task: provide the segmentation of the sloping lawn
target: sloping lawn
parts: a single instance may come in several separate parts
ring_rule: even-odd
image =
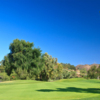
[[[71,100],[75,99],[77,100],[81,99],[79,100],[100,100],[100,80],[89,80],[77,78],[75,79],[65,79],[57,81],[51,82],[45,82],[30,80],[19,80],[15,81],[7,82],[0,83],[0,100]]]

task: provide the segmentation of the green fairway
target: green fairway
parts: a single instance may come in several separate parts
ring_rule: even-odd
[[[68,79],[51,82],[45,82],[30,80],[19,80],[15,81],[7,82],[0,83],[0,100],[69,100],[74,99],[79,100],[77,99],[86,100],[100,100],[100,81],[98,80],[93,80],[79,79],[75,78],[77,79]]]

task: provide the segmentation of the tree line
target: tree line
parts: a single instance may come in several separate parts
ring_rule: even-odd
[[[28,79],[46,81],[57,80],[62,79],[73,78],[78,77],[76,72],[76,68],[75,66],[68,63],[58,63],[58,59],[53,57],[47,53],[42,54],[42,50],[39,48],[35,48],[33,43],[27,42],[24,40],[15,39],[10,45],[9,47],[10,51],[10,53],[8,53],[0,63],[0,81],[9,80],[15,80],[20,79],[24,80]],[[100,66],[97,68],[96,66],[92,66],[91,69],[90,68],[87,72],[85,69],[81,69],[80,71],[80,75],[78,76],[85,78],[91,78],[89,79],[98,78],[99,80],[100,76]]]
[[[68,69],[73,70],[75,70],[75,66],[70,64],[58,63],[58,62],[57,58],[54,58],[47,53],[42,54],[42,50],[39,48],[35,48],[33,43],[27,42],[24,40],[15,39],[10,45],[9,47],[10,51],[11,52],[7,54],[1,62],[0,67],[0,80],[9,80],[26,79],[43,80],[47,81],[48,80],[55,80],[65,78],[69,78],[76,77],[76,75],[75,71],[70,71],[69,73]]]

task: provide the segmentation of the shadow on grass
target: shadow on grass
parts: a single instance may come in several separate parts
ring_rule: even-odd
[[[57,88],[56,90],[50,89],[41,89],[36,91],[43,92],[73,92],[86,93],[95,93],[100,94],[100,88],[88,88],[86,89],[73,87],[70,87],[66,88]]]

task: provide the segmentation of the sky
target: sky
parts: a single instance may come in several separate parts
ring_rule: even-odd
[[[41,48],[43,54],[44,53],[46,52],[53,57],[58,58],[58,62],[61,63],[69,63],[76,66],[76,65],[81,64],[91,64],[95,63],[100,64],[100,0],[0,0],[0,60],[3,60],[6,55],[10,52],[9,47],[10,43],[12,43],[14,39],[18,38],[19,39],[25,40],[34,43],[34,47],[38,47]]]

